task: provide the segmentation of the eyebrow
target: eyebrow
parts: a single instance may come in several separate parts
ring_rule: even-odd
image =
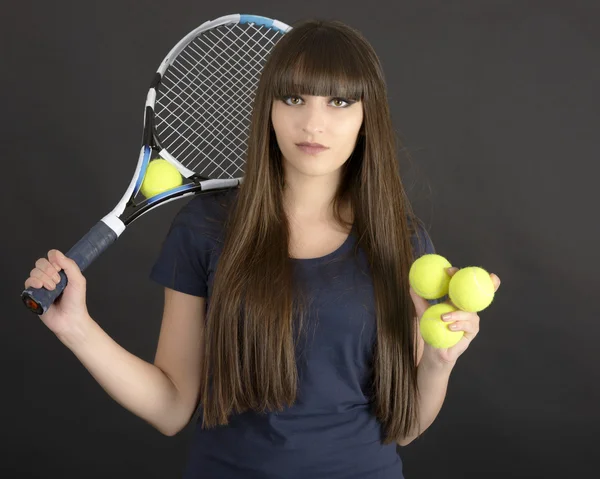
[[[332,95],[328,96],[322,96],[323,97],[329,99],[339,98],[358,101],[350,97],[342,95]],[[282,96],[296,96],[300,97],[309,96],[320,96],[322,95],[312,95],[306,94],[292,93],[288,93]]]

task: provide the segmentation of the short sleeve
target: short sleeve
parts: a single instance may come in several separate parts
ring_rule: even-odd
[[[437,254],[432,240],[427,230],[421,220],[417,219],[415,227],[415,233],[412,238],[412,243],[414,254],[414,258],[415,260],[426,254]],[[432,305],[444,302],[448,299],[448,295],[445,295],[444,297],[427,301]]]
[[[202,224],[203,218],[188,207],[184,207],[175,217],[161,247],[158,257],[150,272],[150,278],[163,286],[188,294],[201,297],[206,297],[208,293],[208,267],[212,245],[208,236],[202,233],[202,229],[197,226]]]
[[[421,220],[420,221],[417,217],[416,224],[414,229],[415,233],[412,237],[412,243],[415,260],[416,259],[426,254],[436,254],[435,246],[434,245],[427,230]]]

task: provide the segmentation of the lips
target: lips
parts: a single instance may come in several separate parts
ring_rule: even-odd
[[[317,147],[324,148],[328,148],[318,143],[302,142],[300,143],[298,143],[297,146]]]
[[[303,142],[297,144],[298,148],[304,152],[311,155],[315,155],[319,153],[328,149],[328,147],[326,147],[320,144],[316,143]]]

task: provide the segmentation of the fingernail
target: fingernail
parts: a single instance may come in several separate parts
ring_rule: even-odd
[[[447,321],[451,319],[452,318],[452,314],[450,313],[446,313],[448,314],[445,314],[441,316],[442,320]]]

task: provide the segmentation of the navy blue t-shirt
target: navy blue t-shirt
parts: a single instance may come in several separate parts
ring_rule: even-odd
[[[295,266],[294,273],[306,288],[310,302],[307,319],[309,329],[308,340],[299,345],[296,352],[299,381],[298,395],[295,404],[281,412],[258,413],[251,411],[230,416],[228,425],[202,430],[202,407],[201,403],[189,454],[184,479],[360,479],[402,479],[402,462],[395,443],[383,445],[383,427],[372,412],[370,400],[371,394],[373,351],[376,335],[376,324],[373,287],[365,254],[360,248],[354,257],[355,233],[354,228],[344,243],[335,251],[323,257],[308,259],[290,259]],[[207,298],[208,311],[216,265],[222,249],[223,221],[238,189],[197,195],[185,205],[176,216],[151,273],[151,278],[164,286],[189,294]],[[412,238],[416,257],[435,251],[427,231],[421,228],[421,241]]]

